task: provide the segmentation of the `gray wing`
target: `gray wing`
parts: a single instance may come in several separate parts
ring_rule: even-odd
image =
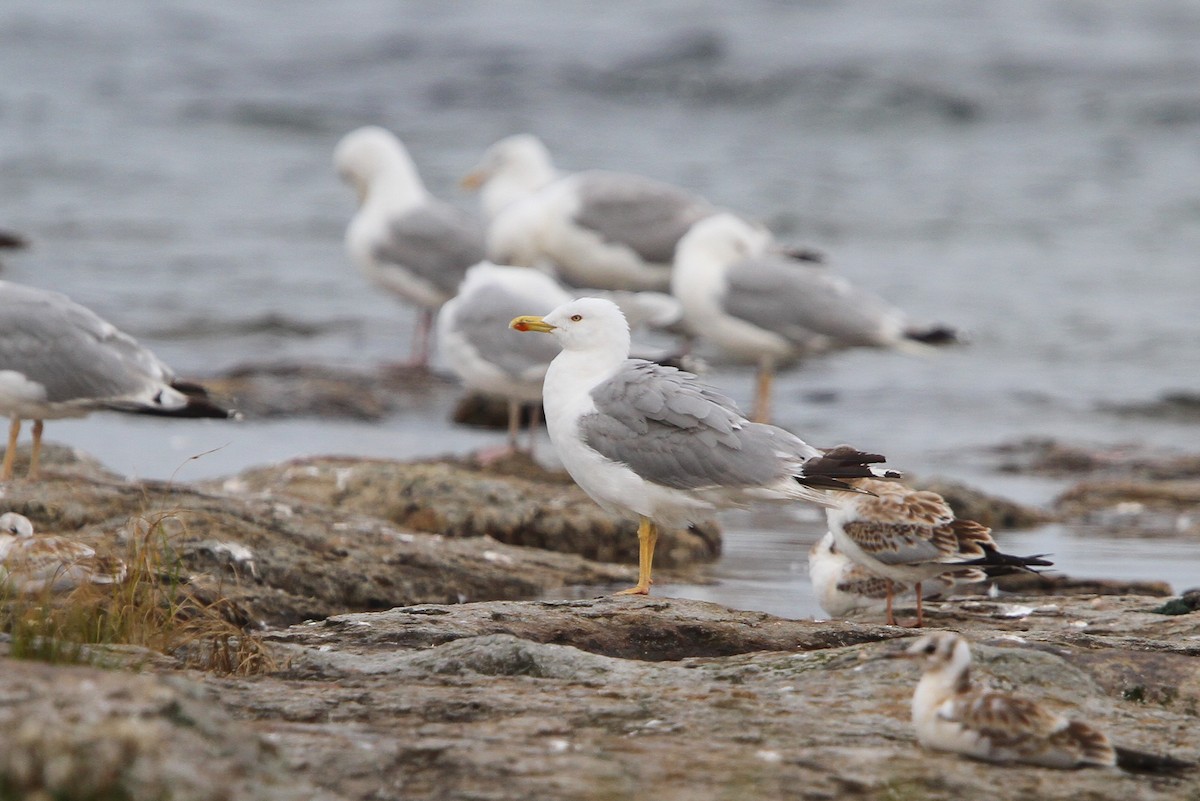
[[[642,360],[629,360],[615,376],[597,386],[591,394],[598,410],[581,418],[580,431],[587,445],[609,459],[625,464],[644,479],[664,486],[680,489],[762,486],[776,482],[787,474],[787,460],[779,456],[780,451],[795,453],[804,444],[780,428],[746,422],[730,399],[697,381],[694,375]]]
[[[432,200],[395,219],[390,226],[387,239],[377,244],[373,252],[378,260],[398,264],[453,296],[467,268],[484,259],[484,231],[478,220],[454,206],[436,200]]]
[[[88,399],[114,399],[136,394],[157,383],[169,382],[173,377],[170,370],[149,351],[86,308],[57,293],[0,282],[0,370],[13,370],[46,387],[47,401],[54,403]]]
[[[637,175],[589,170],[576,176],[581,205],[574,218],[578,225],[595,231],[605,240],[626,245],[648,262],[669,264],[673,261],[676,244],[694,223],[712,214],[714,209],[710,204],[678,188]]]
[[[508,323],[516,316],[529,313],[548,313],[554,306],[538,308],[538,304],[527,296],[511,292],[496,284],[489,284],[458,298],[452,327],[463,332],[482,358],[496,365],[509,374],[516,375],[539,365],[547,365],[562,350],[552,337],[527,335],[510,329]]]
[[[784,258],[766,256],[740,261],[727,267],[728,289],[722,304],[730,314],[794,340],[803,341],[815,333],[833,338],[843,345],[890,345],[892,331],[903,326],[903,313],[871,293],[857,289],[825,268],[813,267]]]

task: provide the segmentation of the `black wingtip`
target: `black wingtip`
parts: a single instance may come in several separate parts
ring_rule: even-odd
[[[1040,554],[1029,556],[1016,556],[1004,553],[985,543],[979,543],[980,547],[985,551],[985,556],[972,560],[956,563],[968,566],[982,566],[989,575],[1001,575],[1012,572],[1025,572],[1036,573],[1035,567],[1052,567],[1054,563],[1045,558],[1049,554]],[[993,574],[992,570],[998,571]]]
[[[15,249],[23,249],[28,247],[29,243],[28,239],[21,235],[7,230],[0,229],[0,248]]]
[[[1197,767],[1196,763],[1178,759],[1165,755],[1158,755],[1117,746],[1115,749],[1118,767],[1129,772],[1179,776],[1194,771]]]
[[[962,341],[954,328],[943,325],[934,325],[927,328],[913,328],[906,331],[904,336],[908,339],[925,344],[937,346],[944,345],[958,344]]]

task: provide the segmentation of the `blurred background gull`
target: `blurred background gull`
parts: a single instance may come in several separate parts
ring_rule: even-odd
[[[838,3],[710,2],[519,3],[356,2],[347,6],[250,4],[227,0],[66,4],[11,0],[0,6],[0,221],[35,245],[5,259],[5,279],[62,291],[136,337],[182,374],[199,378],[253,361],[375,366],[408,352],[418,310],[398,304],[359,275],[342,247],[355,202],[329,166],[338,139],[361,125],[383,125],[412,149],[430,194],[477,215],[478,200],[457,185],[493,141],[526,131],[543,139],[561,170],[614,169],[669,183],[768,226],[779,240],[828,251],[839,274],[919,318],[954,325],[970,342],[923,359],[865,349],[814,360],[775,379],[773,421],[820,445],[867,443],[909,474],[948,476],[1021,501],[1043,504],[1065,485],[1057,479],[998,471],[992,446],[1042,436],[1106,446],[1127,443],[1200,450],[1196,418],[1154,412],[1168,396],[1200,397],[1200,183],[1200,6],[1187,0],[1115,4],[1022,0],[975,4],[937,0],[915,7],[874,0]],[[292,418],[166,431],[101,417],[63,423],[53,436],[104,458],[121,473],[161,479],[189,461],[178,477],[190,481],[307,453],[351,453],[398,458],[465,452],[497,441],[495,433],[454,427],[447,416],[459,389],[448,382],[381,423]],[[824,530],[817,518],[777,511],[728,519],[728,582],[747,581],[732,597],[797,614],[818,611],[805,589],[805,552]],[[1196,556],[1175,558],[1170,541],[1108,547],[1064,530],[1042,530],[1002,542],[1009,551],[1050,551],[1074,572],[1160,578],[1197,574]],[[715,365],[708,378],[748,408],[755,388],[752,370]]]

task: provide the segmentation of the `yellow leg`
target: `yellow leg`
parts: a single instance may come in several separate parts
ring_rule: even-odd
[[[17,440],[21,429],[21,419],[15,416],[11,418],[7,447],[0,472],[0,481],[7,481],[12,479]]]
[[[653,556],[658,536],[657,526],[647,518],[641,517],[638,531],[639,545],[639,578],[637,583],[634,587],[615,593],[619,595],[648,595],[652,581],[651,577]]]
[[[39,463],[42,440],[42,435],[44,428],[44,421],[39,419],[34,421],[32,428],[31,460],[27,475],[29,479],[34,479],[38,477],[39,473]]]
[[[771,394],[774,371],[774,360],[768,357],[760,359],[757,381],[756,393],[753,414],[753,422],[769,423],[771,414]]]

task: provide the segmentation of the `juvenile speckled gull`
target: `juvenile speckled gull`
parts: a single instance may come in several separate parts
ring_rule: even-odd
[[[1000,553],[988,527],[971,520],[958,519],[943,497],[932,491],[911,489],[896,482],[885,482],[868,478],[854,481],[855,486],[865,492],[841,495],[837,504],[826,509],[827,522],[838,549],[852,560],[888,580],[887,623],[896,625],[892,604],[894,582],[914,582],[917,605],[917,626],[923,625],[922,583],[952,570],[979,566],[986,571],[1025,570],[1052,564],[1040,556],[1018,557]]]
[[[88,545],[58,536],[35,536],[32,523],[24,516],[14,512],[8,512],[0,516],[0,588],[17,593],[36,593],[44,590],[65,591],[86,583],[103,584],[119,583],[125,579],[127,571],[125,564],[120,558],[100,556]]]
[[[687,327],[731,358],[757,363],[760,371],[753,418],[764,422],[769,416],[770,382],[777,364],[833,348],[857,346],[894,348],[913,351],[955,340],[952,330],[941,326],[918,327],[911,324],[904,313],[872,293],[856,288],[829,270],[779,254],[768,231],[726,212],[699,221],[678,243],[670,289],[681,302]]]
[[[953,632],[932,632],[917,639],[905,650],[891,655],[921,660],[925,669],[912,698],[912,719],[919,744],[928,749],[961,754],[976,759],[999,763],[1022,763],[1061,769],[1116,766],[1136,772],[1179,774],[1194,767],[1193,763],[1112,745],[1105,733],[1084,722],[1068,718],[1027,697],[977,686],[970,678],[971,656],[968,640]]]
[[[707,201],[674,186],[634,174],[596,170],[567,174],[557,172],[543,143],[531,134],[519,134],[499,141],[489,148],[478,165],[464,180],[465,185],[482,187],[484,210],[489,219],[487,250],[492,261],[553,269],[565,282],[578,287],[639,290],[667,288],[676,244],[692,224],[716,211]]]
[[[808,570],[815,597],[823,610],[833,618],[841,618],[860,611],[872,611],[884,609],[889,590],[889,580],[850,559],[836,547],[832,532],[826,532],[810,549],[808,557]],[[987,573],[980,568],[964,568],[936,576],[922,584],[925,598],[947,593],[957,584],[980,582],[987,578]],[[904,596],[914,589],[906,583],[892,582],[891,592],[896,596]]]
[[[84,416],[99,409],[180,417],[230,417],[234,414],[209,402],[203,387],[177,380],[168,366],[126,334],[62,294],[0,281],[0,413],[11,418],[9,434],[0,480],[11,480],[17,441],[23,419],[34,419],[29,476],[37,475],[44,420]]]
[[[413,345],[412,364],[426,366],[429,355],[429,337],[435,311],[455,293],[468,268],[484,259],[484,234],[482,224],[466,212],[437,199],[428,193],[406,148],[390,131],[369,125],[346,134],[338,144],[334,156],[335,166],[342,178],[356,189],[360,206],[346,231],[345,242],[350,256],[372,282],[420,309]]]
[[[690,374],[642,360],[629,359],[630,333],[625,318],[612,302],[596,298],[578,298],[543,316],[521,316],[510,323],[515,330],[551,333],[562,347],[547,372],[542,396],[550,438],[563,465],[583,490],[604,508],[639,516],[639,580],[627,593],[646,594],[650,589],[653,555],[659,528],[691,523],[721,507],[744,505],[756,500],[805,500],[824,505],[835,503],[834,496],[854,489],[846,482],[857,477],[899,475],[869,466],[884,459],[843,445],[823,452],[782,429],[747,421],[728,398]]]
[[[485,262],[469,268],[457,295],[444,305],[438,315],[438,348],[441,361],[471,389],[505,399],[509,410],[509,448],[516,449],[521,404],[540,406],[543,380],[548,366],[559,350],[553,341],[543,338],[522,336],[506,326],[519,313],[533,311],[545,314],[573,297],[551,277],[536,270],[522,267],[501,266]],[[531,421],[530,450],[533,446],[533,425]]]

